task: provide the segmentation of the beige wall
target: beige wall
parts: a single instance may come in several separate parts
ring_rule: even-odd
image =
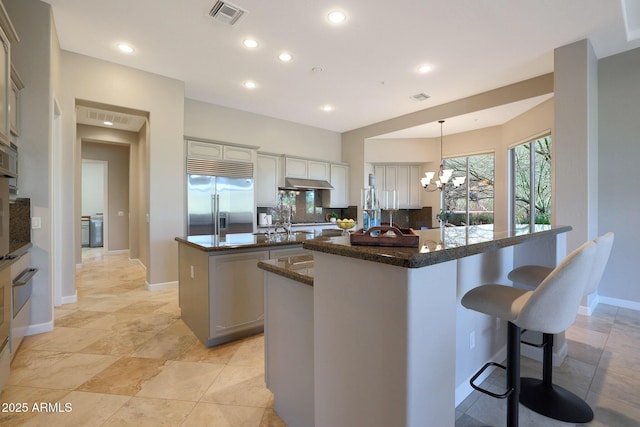
[[[508,151],[509,147],[551,130],[553,125],[553,97],[500,126],[496,126],[455,134],[445,134],[443,141],[443,158],[460,157],[485,153],[494,153],[496,157],[495,170],[496,189],[495,194],[496,224],[500,226],[507,226],[509,209],[508,168]],[[367,139],[365,143],[365,172],[370,171],[368,163],[423,163],[424,170],[437,170],[440,162],[440,137],[435,138],[401,139]],[[433,206],[434,219],[440,208],[440,192],[425,192],[423,194],[423,206]]]
[[[82,100],[138,110],[149,114],[148,143],[148,168],[144,173],[148,178],[148,185],[142,184],[143,193],[139,196],[148,201],[148,209],[142,213],[148,232],[147,282],[151,285],[160,285],[177,282],[177,245],[174,238],[183,233],[184,213],[180,202],[183,198],[183,182],[178,178],[183,172],[183,148],[181,143],[183,136],[184,89],[182,82],[172,79],[69,52],[62,51],[62,79],[64,95],[61,99],[61,106],[64,114],[63,137],[65,141],[76,141],[74,112],[77,100]],[[80,159],[73,160],[73,144],[66,143],[64,147],[65,159],[69,159],[66,168],[78,172]],[[77,214],[78,206],[76,199],[74,205]],[[69,233],[77,232],[75,226]],[[74,193],[79,194],[76,187]]]
[[[339,133],[251,113],[210,104],[186,98],[184,116],[184,134],[187,136],[261,147],[260,151],[314,158],[337,162],[342,161],[341,148],[341,138]]]
[[[553,93],[553,74],[548,74],[455,101],[377,123],[368,126],[343,133],[342,138],[343,161],[351,164],[350,198],[352,204],[357,204],[361,188],[366,185],[368,171],[365,165],[365,141],[376,136],[460,115],[482,110],[541,95]],[[423,202],[432,204],[431,201],[426,202],[423,198]],[[449,155],[445,149],[445,156]]]
[[[129,249],[129,176],[130,144],[123,145],[101,142],[90,142],[87,136],[91,134],[91,129],[102,129],[89,126],[79,125],[77,130],[78,136],[82,141],[82,160],[98,160],[108,162],[108,183],[107,206],[105,230],[109,232],[104,242],[107,244],[106,251],[120,251]],[[131,134],[130,139],[137,143],[138,134],[129,132],[122,132]],[[123,215],[119,216],[120,211]]]

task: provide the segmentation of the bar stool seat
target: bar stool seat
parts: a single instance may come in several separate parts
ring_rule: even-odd
[[[479,286],[467,292],[461,300],[462,305],[469,309],[508,320],[507,353],[507,366],[491,363],[486,364],[470,381],[473,388],[494,397],[507,398],[507,427],[518,427],[520,384],[520,337],[522,329],[529,329],[551,334],[562,332],[574,322],[589,273],[596,254],[596,244],[590,240],[568,255],[539,285],[535,290],[530,291],[499,284],[488,284]],[[507,392],[498,396],[473,383],[488,366],[498,366],[505,369],[507,374]]]
[[[592,420],[594,416],[592,409],[584,400],[570,391],[553,383],[552,379],[553,361],[553,334],[543,333],[543,340],[541,345],[543,349],[543,366],[542,379],[525,377],[521,379],[519,401],[526,407],[542,415],[561,421],[575,423],[586,423]],[[610,255],[614,239],[614,234],[609,232],[593,240],[596,245],[596,255],[583,294],[588,295],[595,291],[601,279]],[[536,265],[525,265],[512,270],[508,275],[509,280],[536,289],[553,270],[553,268]]]

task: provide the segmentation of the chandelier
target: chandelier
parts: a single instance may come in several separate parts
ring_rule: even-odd
[[[426,172],[424,177],[422,177],[420,181],[423,188],[427,191],[432,192],[438,190],[443,190],[452,177],[453,169],[444,169],[444,160],[442,159],[443,145],[443,126],[444,120],[439,120],[441,128],[440,142],[441,146],[441,160],[438,175],[438,179],[434,182],[432,182],[436,174],[435,172]],[[454,187],[458,187],[464,183],[466,177],[462,176],[460,177],[454,177],[452,181]]]

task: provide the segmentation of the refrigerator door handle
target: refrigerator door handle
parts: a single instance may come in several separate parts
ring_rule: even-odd
[[[213,234],[217,236],[220,234],[220,226],[219,221],[220,223],[219,200],[219,194],[215,194],[211,196],[212,212]]]

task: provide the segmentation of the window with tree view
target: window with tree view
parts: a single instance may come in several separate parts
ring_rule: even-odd
[[[453,186],[451,179],[442,194],[443,199],[442,212],[446,216],[447,222],[456,225],[492,224],[494,220],[494,194],[495,154],[483,154],[473,156],[448,159],[444,160],[444,168],[454,170],[453,177],[462,176],[466,177],[465,183],[457,188]]]
[[[512,218],[513,224],[550,224],[551,206],[551,136],[548,135],[515,147],[510,150],[512,177]]]

